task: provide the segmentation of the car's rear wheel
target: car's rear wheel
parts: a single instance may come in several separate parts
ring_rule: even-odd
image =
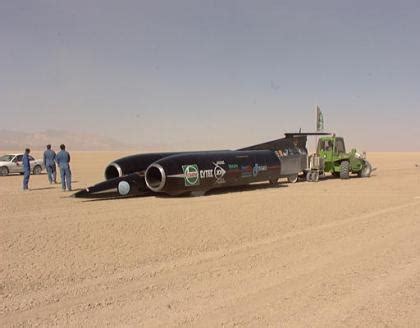
[[[7,167],[0,167],[0,176],[7,176],[9,173],[9,171]]]
[[[296,183],[298,180],[298,174],[296,174],[294,175],[288,176],[287,179],[289,183]]]
[[[41,174],[42,170],[42,167],[38,165],[34,167],[33,172],[34,175],[38,175]]]

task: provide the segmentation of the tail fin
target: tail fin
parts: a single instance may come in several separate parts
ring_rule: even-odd
[[[320,132],[324,131],[324,117],[322,111],[321,111],[319,106],[317,104],[317,121],[316,125],[317,132]]]

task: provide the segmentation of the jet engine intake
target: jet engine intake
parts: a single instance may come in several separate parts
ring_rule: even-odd
[[[113,162],[106,167],[105,172],[105,179],[108,180],[119,177],[122,177],[123,175],[122,169],[121,168],[117,163]]]
[[[151,190],[155,192],[161,192],[164,187],[166,183],[166,175],[165,171],[162,166],[156,163],[152,163],[147,169],[145,173],[145,180],[147,187]]]

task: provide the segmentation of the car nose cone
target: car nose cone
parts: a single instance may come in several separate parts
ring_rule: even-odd
[[[130,185],[129,183],[125,181],[120,181],[118,185],[118,190],[119,194],[123,196],[127,195],[130,191]]]

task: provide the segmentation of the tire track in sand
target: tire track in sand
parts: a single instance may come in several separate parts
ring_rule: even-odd
[[[37,299],[41,305],[27,310],[10,312],[3,316],[3,324],[11,324],[35,318],[47,317],[52,314],[63,310],[79,306],[85,304],[95,303],[99,300],[108,299],[114,299],[135,292],[145,291],[155,288],[149,284],[151,283],[142,281],[167,273],[171,273],[174,269],[182,267],[184,269],[189,266],[193,266],[208,262],[227,256],[231,256],[243,253],[248,253],[259,248],[272,245],[282,240],[296,237],[318,232],[384,215],[420,204],[419,200],[405,204],[391,207],[360,215],[347,218],[321,225],[293,232],[287,233],[279,237],[268,238],[253,242],[247,243],[230,248],[207,252],[193,257],[189,257],[161,263],[148,265],[140,269],[131,270],[129,273],[124,272],[88,281],[69,287],[72,291],[66,294],[60,296],[60,301],[52,304],[45,304],[54,292],[54,287],[38,292],[23,295],[17,303],[24,304],[26,299]],[[100,287],[105,284],[111,287],[105,291]]]

